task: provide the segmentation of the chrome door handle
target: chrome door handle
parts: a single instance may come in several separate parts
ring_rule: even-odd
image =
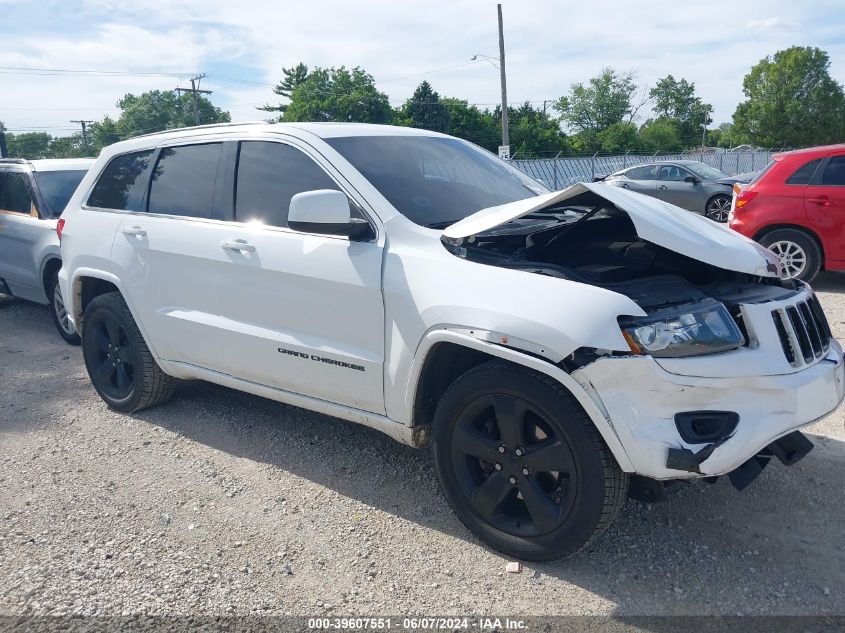
[[[668,186],[664,185],[660,185],[658,188],[661,190],[667,190],[668,188]]]
[[[621,183],[620,182],[620,187],[628,189],[631,186],[627,183],[623,183],[625,182]]]
[[[241,252],[253,252],[256,250],[254,245],[250,244],[242,239],[237,239],[235,240],[225,240],[221,243],[221,247],[226,250]]]
[[[121,230],[124,235],[131,236],[143,237],[147,235],[146,230],[139,226],[134,226],[132,227],[126,227]]]

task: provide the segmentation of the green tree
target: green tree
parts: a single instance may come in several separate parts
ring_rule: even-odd
[[[626,121],[619,121],[596,133],[596,139],[602,152],[614,154],[639,149],[639,145],[638,128],[634,123]]]
[[[676,80],[672,75],[668,75],[658,81],[653,88],[649,91],[649,95],[653,102],[652,109],[658,115],[658,119],[665,119],[661,126],[666,129],[665,122],[672,122],[676,127],[676,131],[684,147],[690,147],[700,143],[703,127],[711,121],[710,116],[713,111],[712,105],[704,102],[695,93],[695,84],[689,82],[685,79]]]
[[[190,127],[195,124],[192,95],[186,94],[179,95],[172,91],[154,90],[137,95],[127,94],[116,103],[122,111],[117,120],[106,117],[90,126],[92,146],[96,151],[111,143],[138,135],[182,127]],[[206,98],[198,96],[199,124],[225,123],[231,121],[229,113],[215,106]]]
[[[778,52],[761,60],[743,80],[743,91],[747,99],[739,104],[733,116],[733,140],[765,146],[801,147],[838,142],[845,140],[845,96],[842,85],[833,79],[829,72],[830,61],[827,53],[817,48],[795,46]]]
[[[50,150],[50,144],[53,138],[49,133],[43,132],[25,132],[27,133],[7,134],[7,145],[10,158],[20,158],[35,159],[52,157]]]
[[[639,131],[639,143],[643,149],[651,151],[679,151],[685,148],[685,144],[680,136],[678,124],[676,120],[665,116],[661,116],[654,119],[650,119],[643,124]]]
[[[377,90],[373,77],[358,67],[349,70],[342,66],[338,68],[316,68],[305,77],[290,93],[290,103],[280,106],[282,113],[280,120],[287,121],[348,121],[374,123],[390,123],[394,113],[386,94]]]
[[[509,139],[511,147],[511,156],[529,157],[552,154],[569,151],[570,147],[566,135],[562,132],[559,121],[555,118],[551,117],[545,109],[534,108],[528,101],[516,108],[508,107]],[[497,130],[500,130],[501,120],[501,107],[496,107],[492,114]]]
[[[580,136],[579,143],[587,149],[600,143],[596,134],[618,123],[631,123],[644,103],[644,98],[637,98],[639,91],[633,73],[621,73],[609,67],[603,69],[600,74],[588,80],[587,84],[579,83],[573,84],[568,95],[560,98],[554,106],[561,114],[562,122],[570,129]]]
[[[480,110],[477,106],[468,104],[466,100],[454,98],[444,98],[440,100],[449,112],[449,125],[447,133],[474,143],[491,151],[496,151],[501,139],[498,124],[489,110]]]
[[[273,91],[276,95],[289,99],[297,86],[304,82],[308,75],[308,66],[301,62],[295,66],[288,68],[282,68],[282,72],[283,78],[276,86]],[[284,112],[284,105],[280,104],[275,106],[267,104],[257,109],[270,112]]]
[[[448,108],[442,103],[440,96],[427,81],[423,81],[415,90],[413,94],[397,114],[396,122],[407,126],[442,132],[446,132],[449,128],[449,122],[450,116]]]

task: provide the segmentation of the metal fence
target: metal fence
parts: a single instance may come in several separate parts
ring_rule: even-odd
[[[764,151],[739,152],[670,154],[649,155],[631,154],[608,156],[599,156],[559,157],[551,159],[513,159],[511,164],[554,190],[559,190],[577,182],[592,182],[596,177],[605,176],[634,165],[657,161],[696,160],[712,166],[730,175],[751,172],[762,168],[770,161],[772,152]]]

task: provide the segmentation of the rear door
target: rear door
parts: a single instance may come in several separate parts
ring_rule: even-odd
[[[287,227],[289,201],[297,193],[321,189],[343,190],[354,200],[341,175],[310,148],[291,139],[287,143],[274,140],[252,140],[239,142],[235,173],[233,221],[221,224],[217,248],[227,263],[216,277],[220,326],[213,339],[214,359],[220,370],[246,380],[372,412],[384,413],[383,396],[384,317],[381,281],[383,238],[374,230],[369,237],[354,241],[345,237],[298,232]],[[367,218],[358,203],[352,202],[353,215]]]
[[[133,309],[140,320],[154,350],[159,357],[207,367],[219,366],[220,356],[215,337],[220,322],[216,281],[228,263],[226,252],[220,248],[219,225],[223,216],[216,201],[223,194],[217,186],[218,169],[225,161],[226,146],[223,142],[183,143],[160,148],[153,156],[151,174],[139,212],[128,213],[124,218],[112,245],[112,260],[123,283]]]
[[[835,260],[845,260],[845,152],[827,157],[821,164],[804,190],[804,204],[808,219],[820,229],[824,239],[828,257]]]
[[[612,183],[626,189],[647,195],[654,196],[658,185],[658,168],[655,164],[631,168],[618,180]]]
[[[43,229],[43,221],[39,218],[36,200],[28,172],[17,169],[0,169],[0,276],[6,283],[13,294],[20,297],[44,303],[46,299],[39,277],[39,271],[33,255],[35,244]]]

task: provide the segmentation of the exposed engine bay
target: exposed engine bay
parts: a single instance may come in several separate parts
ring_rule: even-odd
[[[641,239],[627,213],[597,194],[587,191],[564,201],[523,216],[489,230],[461,240],[443,242],[454,254],[475,262],[527,271],[602,287],[627,296],[648,312],[665,307],[696,302],[709,298],[721,301],[730,309],[732,305],[782,299],[796,292],[795,282],[774,277],[760,277],[719,268]]]

